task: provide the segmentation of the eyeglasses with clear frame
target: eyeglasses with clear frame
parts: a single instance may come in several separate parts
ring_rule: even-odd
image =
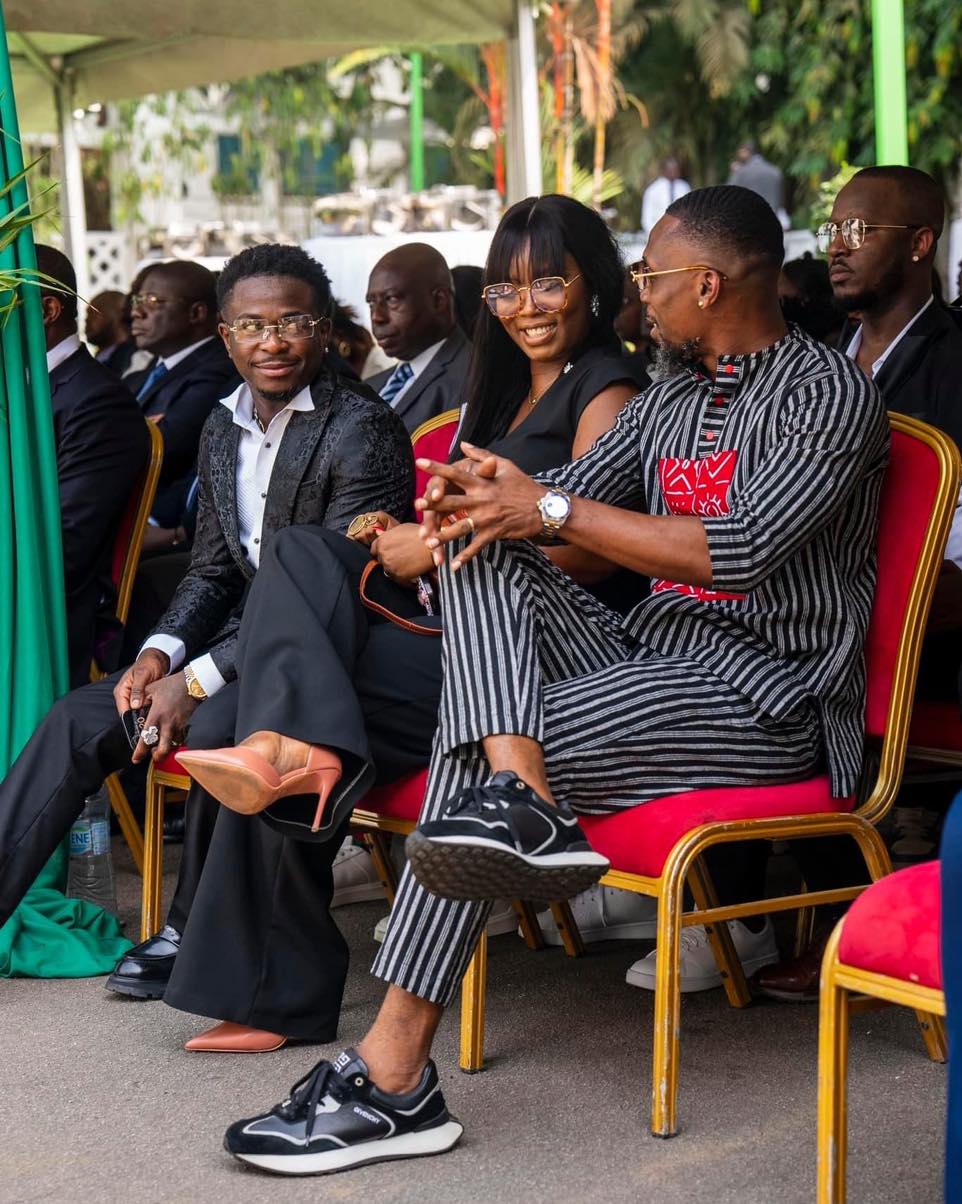
[[[154,312],[165,305],[183,302],[185,299],[176,297],[170,298],[160,297],[152,293],[137,292],[131,295],[131,309],[143,309],[149,312]]]
[[[325,322],[327,318],[314,318],[307,314],[288,315],[273,323],[268,323],[256,318],[242,318],[225,327],[240,344],[254,344],[264,342],[271,332],[275,330],[279,339],[286,342],[296,342],[308,340],[313,337],[316,327]]]
[[[582,277],[579,273],[567,280],[560,276],[550,276],[536,279],[528,286],[518,286],[510,282],[487,285],[482,290],[482,296],[492,314],[501,319],[508,319],[517,315],[523,307],[522,294],[529,293],[534,307],[544,313],[561,312],[567,307],[569,286]]]
[[[819,252],[827,253],[839,233],[845,247],[850,250],[857,250],[863,245],[866,231],[872,229],[897,229],[912,230],[919,229],[919,225],[868,223],[858,216],[844,219],[841,223],[829,221],[822,223],[815,232]]]
[[[696,264],[683,267],[653,271],[647,270],[636,271],[632,270],[630,274],[632,279],[636,284],[641,295],[650,287],[649,282],[651,278],[672,274],[694,271],[713,271],[723,280],[728,281],[728,276],[717,269],[705,264]]]

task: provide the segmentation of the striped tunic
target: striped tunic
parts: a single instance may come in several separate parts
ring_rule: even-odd
[[[863,651],[875,585],[875,544],[880,488],[888,457],[889,426],[877,389],[848,358],[793,328],[780,341],[753,355],[720,357],[714,379],[695,369],[659,382],[627,404],[614,427],[579,460],[537,478],[579,496],[656,515],[696,514],[705,526],[712,567],[711,589],[654,581],[651,593],[623,620],[629,635],[659,655],[696,660],[776,720],[811,702],[819,717],[834,794],[853,792],[862,760],[865,685]]]

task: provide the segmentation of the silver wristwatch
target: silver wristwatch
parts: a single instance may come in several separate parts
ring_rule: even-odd
[[[541,540],[552,540],[569,517],[572,509],[572,499],[566,492],[556,489],[549,489],[536,504],[542,519]]]

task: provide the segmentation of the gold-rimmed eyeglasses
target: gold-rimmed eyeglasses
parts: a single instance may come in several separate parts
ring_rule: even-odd
[[[307,314],[298,314],[284,317],[273,323],[267,323],[260,319],[252,318],[241,318],[226,327],[238,343],[246,343],[251,344],[265,341],[271,332],[275,332],[280,340],[288,342],[304,341],[312,337],[317,326],[326,321],[326,318],[314,318]]]
[[[845,247],[850,250],[857,250],[863,245],[866,231],[872,229],[897,229],[912,230],[919,229],[919,225],[868,223],[859,217],[849,217],[839,223],[828,221],[821,224],[815,232],[819,252],[826,253],[840,233]]]
[[[539,311],[549,313],[563,311],[567,306],[569,286],[581,277],[580,273],[567,280],[560,276],[550,276],[536,279],[527,286],[518,286],[510,282],[487,285],[482,290],[482,296],[492,314],[501,319],[506,319],[516,316],[523,307],[522,294],[529,293],[533,304]]]
[[[672,274],[694,271],[713,271],[723,280],[728,280],[728,276],[717,269],[705,264],[696,264],[683,267],[653,271],[647,270],[631,270],[631,276],[641,294],[649,288],[649,282],[652,278]]]
[[[149,312],[153,312],[165,305],[175,303],[184,302],[185,299],[175,297],[167,298],[158,296],[152,293],[138,292],[131,295],[131,309],[143,309]]]

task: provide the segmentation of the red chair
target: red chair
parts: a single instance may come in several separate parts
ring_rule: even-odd
[[[160,765],[151,765],[148,775],[146,796],[141,925],[141,941],[145,940],[159,930],[162,897],[163,857],[163,824],[165,807],[169,802],[182,801],[190,787],[190,779],[171,753]],[[420,425],[411,437],[414,456],[447,461],[461,411],[452,409]],[[390,899],[393,881],[393,871],[383,843],[372,840],[372,851]],[[429,476],[421,470],[417,470],[416,497],[423,493]]]
[[[150,439],[150,452],[144,473],[132,492],[115,540],[111,570],[111,577],[116,593],[115,616],[121,627],[126,623],[141,554],[145,530],[154,504],[164,453],[163,436],[155,422],[146,421]],[[138,871],[144,872],[144,839],[116,773],[111,775],[104,781],[111,805]],[[99,666],[96,652],[91,667],[91,681],[101,680],[106,674]]]
[[[924,625],[959,491],[960,465],[958,450],[942,433],[916,420],[892,413],[892,454],[881,501],[878,584],[865,651],[867,675],[866,731],[880,749],[877,774],[864,802],[856,808],[856,798],[832,799],[826,776],[786,786],[702,790],[685,793],[606,817],[584,817],[583,826],[593,846],[612,861],[602,883],[657,898],[658,912],[651,1131],[657,1136],[675,1134],[680,1020],[680,937],[683,926],[705,923],[731,1006],[745,1007],[751,998],[727,928],[726,920],[854,899],[864,887],[850,887],[720,907],[701,857],[712,846],[751,839],[772,841],[841,835],[854,839],[874,880],[892,871],[888,854],[875,826],[893,804],[904,762],[911,704]],[[368,830],[397,831],[412,826],[424,787],[424,774],[408,779],[386,792],[373,792],[354,813],[358,825]],[[462,992],[461,1066],[467,1071],[481,1069],[483,1048],[486,939],[483,933]],[[697,906],[695,911],[683,913],[683,892],[687,883]]]
[[[946,1011],[941,962],[941,887],[939,862],[929,862],[894,873],[871,886],[858,898],[836,928],[826,948],[822,963],[819,1038],[818,1151],[818,1204],[844,1204],[846,1196],[848,1015],[853,1011],[893,1003],[912,1008],[920,1019],[931,1058],[945,1061],[945,1039],[943,1021]]]

